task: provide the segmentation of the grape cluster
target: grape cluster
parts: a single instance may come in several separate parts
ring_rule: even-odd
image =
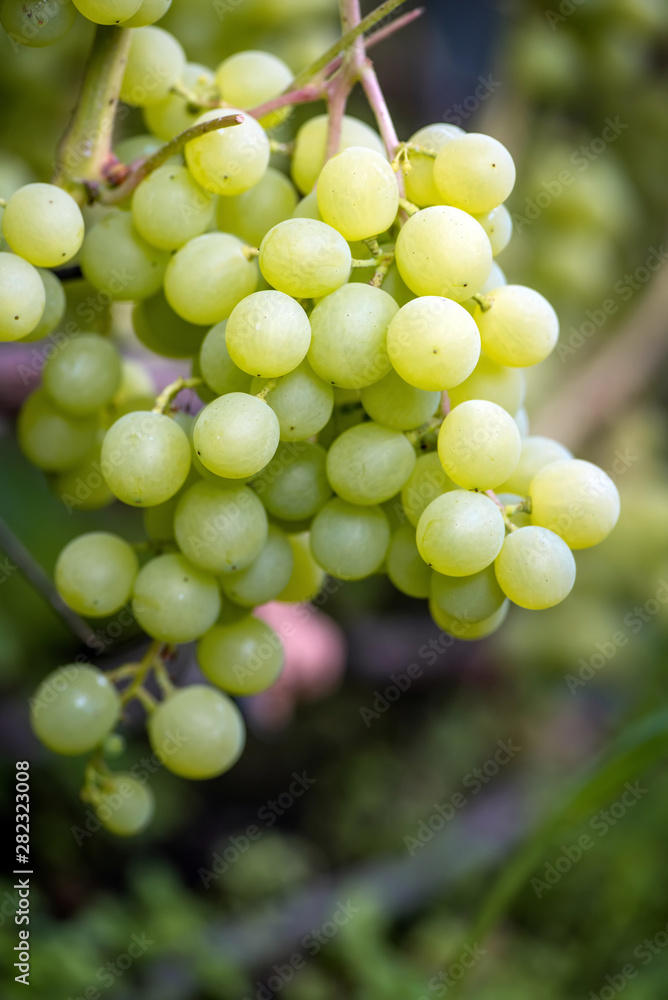
[[[437,123],[421,129],[388,155],[377,133],[360,120],[343,116],[338,153],[327,159],[328,117],[316,115],[299,128],[292,151],[291,179],[270,164],[270,129],[283,109],[255,117],[247,111],[285,91],[292,74],[276,57],[264,52],[240,52],[212,71],[186,62],[180,43],[159,27],[134,30],[121,92],[124,101],[141,107],[150,133],[130,140],[134,159],[191,126],[238,114],[238,124],[198,133],[179,154],[145,176],[128,197],[86,229],[75,198],[52,184],[27,184],[8,199],[2,222],[7,248],[0,255],[0,337],[8,341],[42,336],[59,326],[66,298],[55,268],[76,258],[88,283],[113,300],[134,303],[133,324],[137,338],[158,355],[192,359],[192,375],[146,401],[150,378],[102,335],[78,331],[46,363],[42,385],[27,399],[18,420],[19,443],[29,460],[49,474],[62,497],[97,466],[103,474],[84,506],[96,508],[116,500],[144,510],[148,559],[120,536],[93,531],[70,542],[57,560],[55,585],[69,608],[88,618],[111,616],[131,601],[134,617],[153,643],[145,659],[108,675],[90,666],[68,665],[47,678],[33,700],[33,728],[46,747],[63,754],[93,753],[84,793],[103,817],[109,795],[123,802],[105,822],[116,833],[137,832],[153,810],[148,790],[105,769],[123,707],[134,696],[147,705],[149,740],[170,771],[192,780],[215,777],[234,765],[244,745],[244,722],[232,697],[259,694],[277,681],[284,660],[280,637],[251,611],[270,601],[308,602],[320,592],[326,573],[348,582],[384,572],[403,594],[427,600],[437,626],[461,639],[484,638],[501,624],[511,602],[528,609],[550,608],[568,596],[576,576],[572,550],[597,544],[612,530],[620,510],[616,488],[606,473],[547,438],[527,436],[523,371],[548,357],[558,339],[558,319],[538,291],[507,282],[494,257],[509,243],[512,222],[504,203],[515,183],[515,167],[507,149],[492,137]],[[169,646],[194,641],[205,683],[174,690],[163,663]],[[93,21],[143,24],[136,0],[75,2]],[[180,407],[182,388],[194,386],[203,407]],[[164,697],[157,704],[142,683],[153,670]],[[143,0],[147,18],[167,6]]]

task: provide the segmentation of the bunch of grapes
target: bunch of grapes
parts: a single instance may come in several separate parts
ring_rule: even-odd
[[[532,288],[508,283],[494,258],[509,242],[512,225],[504,202],[514,186],[515,168],[508,150],[492,137],[437,123],[420,129],[406,142],[388,143],[360,119],[317,115],[301,126],[291,147],[291,178],[270,165],[272,128],[290,109],[277,99],[292,83],[289,68],[270,53],[247,51],[228,58],[216,71],[188,63],[176,38],[151,24],[132,31],[121,99],[142,109],[150,134],[129,140],[140,159],[170,141],[160,165],[150,158],[105,190],[116,204],[86,229],[75,196],[50,183],[27,184],[5,202],[2,225],[6,247],[0,255],[0,336],[4,341],[40,338],[59,327],[65,303],[61,266],[76,259],[88,283],[112,300],[134,303],[133,327],[142,344],[166,358],[192,358],[192,378],[178,380],[146,402],[147,375],[102,335],[76,330],[47,362],[41,386],[26,400],[17,422],[20,445],[30,461],[50,475],[61,496],[99,467],[101,476],[86,505],[97,508],[115,500],[144,510],[148,559],[119,535],[86,533],[65,546],[56,564],[55,587],[74,613],[90,618],[114,615],[130,600],[137,623],[153,641],[144,659],[106,674],[91,665],[71,664],[48,676],[32,701],[33,728],[44,745],[61,754],[92,753],[83,791],[109,829],[124,835],[142,830],[153,810],[149,790],[127,775],[111,773],[104,760],[119,747],[114,731],[128,702],[137,697],[147,709],[149,740],[169,770],[188,779],[209,779],[232,767],[244,747],[244,722],[233,697],[257,694],[275,683],[284,663],[280,637],[252,612],[269,601],[308,602],[317,596],[327,574],[347,582],[383,572],[407,596],[426,599],[437,626],[460,639],[482,638],[500,626],[511,603],[538,611],[566,599],[576,578],[573,550],[598,544],[613,529],[620,508],[616,487],[604,472],[548,438],[527,436],[523,371],[547,358],[558,340],[558,321],[552,306]],[[164,665],[171,646],[194,641],[205,683],[175,689]],[[136,0],[77,0],[76,7],[93,20],[144,24]],[[182,389],[195,389],[201,403],[184,407]],[[145,0],[140,9],[152,17],[167,6]],[[162,694],[159,702],[144,686],[152,673]]]

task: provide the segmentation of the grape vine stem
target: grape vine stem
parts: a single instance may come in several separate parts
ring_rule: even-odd
[[[179,377],[165,388],[156,399],[152,412],[160,414],[165,414],[176,396],[183,390],[197,387],[203,384],[203,379],[199,377],[195,377],[189,378]]]

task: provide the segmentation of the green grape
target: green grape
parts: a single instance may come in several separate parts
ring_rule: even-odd
[[[322,589],[326,576],[325,572],[315,560],[311,551],[309,533],[306,532],[287,536],[293,551],[293,569],[289,582],[276,599],[282,602],[294,603],[307,602],[314,599]]]
[[[493,259],[492,266],[488,279],[480,289],[481,294],[487,294],[499,287],[507,284],[507,278],[497,262]],[[475,299],[467,300],[466,306],[471,302],[474,311],[477,305]]]
[[[327,296],[315,307],[310,317],[312,332],[311,346],[307,357],[312,369],[325,381],[343,388],[363,388],[379,380],[390,371],[391,365],[386,346],[387,331],[392,319],[398,311],[397,303],[386,293],[370,285],[348,284]]]
[[[78,418],[64,413],[55,407],[42,389],[38,389],[25,400],[18,417],[17,432],[20,447],[31,463],[46,472],[62,472],[73,468],[83,461],[94,445],[97,431],[96,419],[91,418]]]
[[[52,489],[69,511],[76,510],[98,510],[111,504],[115,499],[102,474],[101,457],[101,445],[104,435],[103,429],[99,428],[96,432],[97,440],[85,456],[72,468],[56,474],[52,482]]]
[[[125,414],[108,429],[102,445],[102,465],[104,477],[115,496],[128,505],[144,507],[162,503],[178,492],[186,480],[191,464],[190,444],[184,431],[169,416],[153,412],[138,411]]]
[[[68,340],[60,350],[49,358],[43,371],[43,388],[53,403],[64,412],[76,416],[86,416],[96,412],[110,402],[120,383],[121,375],[121,361],[117,350],[110,341],[96,334],[84,334]]]
[[[223,109],[213,109],[202,114],[193,124],[198,125],[223,116],[243,115],[242,123],[210,131],[188,142],[185,148],[186,162],[194,178],[203,188],[223,196],[232,196],[240,194],[258,183],[268,167],[270,155],[269,141],[261,124],[235,107],[227,107]]]
[[[5,208],[2,220],[4,236],[12,250],[33,265],[44,267],[54,267],[67,262],[80,250],[84,237],[84,220],[78,205],[66,191],[52,184],[34,183],[21,188],[11,196]]]
[[[174,85],[178,82],[185,68],[186,60],[183,48],[173,35],[158,26],[139,27],[133,31],[120,92],[121,99],[127,104],[140,107],[159,102],[165,99]]]
[[[156,385],[152,373],[142,362],[131,357],[121,357],[121,376],[120,381],[112,399],[112,405],[116,407],[123,405],[139,397],[156,397]]]
[[[199,108],[190,104],[186,97],[177,92],[171,92],[164,98],[143,108],[143,119],[150,132],[166,143],[192,126],[201,113]],[[215,88],[214,74],[207,67],[197,63],[186,63],[179,80],[184,89],[198,98],[206,100]]]
[[[150,156],[163,146],[163,141],[154,135],[145,134],[128,137],[118,142],[114,148],[114,153],[119,160],[124,164],[129,166],[137,160],[145,158]]]
[[[516,174],[514,162],[508,150],[499,142],[490,136],[477,133],[468,133],[454,138],[438,151],[434,164],[434,182],[445,203],[472,213],[481,214],[489,212],[507,199],[514,186]]]
[[[315,559],[327,573],[344,580],[362,579],[377,571],[385,559],[390,539],[390,526],[384,511],[378,506],[359,506],[336,497],[326,503],[316,516],[312,525],[310,539],[311,550]]]
[[[362,147],[352,146],[327,161],[319,176],[317,190],[318,206],[323,220],[341,233],[347,241],[361,240],[375,236],[390,228],[396,217],[399,206],[399,193],[396,175],[385,157],[374,150]]]
[[[38,270],[21,258],[9,253],[0,252],[0,342],[19,340],[29,334],[38,326],[44,313],[46,302],[45,287]]]
[[[165,165],[152,172],[135,189],[132,199],[132,219],[138,232],[150,245],[163,250],[176,250],[192,239],[205,233],[212,223],[214,215],[214,202],[212,196],[198,185],[184,166]]]
[[[318,445],[304,442],[297,444],[280,444],[273,458],[252,482],[252,488],[261,499],[269,514],[287,522],[307,520],[315,515],[333,493],[326,476],[326,450]]]
[[[444,201],[434,182],[434,158],[422,155],[414,151],[409,151],[410,169],[405,171],[406,198],[418,207],[427,207],[440,204]],[[409,138],[408,143],[420,146],[436,154],[452,138],[463,134],[463,130],[455,125],[439,122],[420,129]]]
[[[129,773],[120,772],[105,778],[94,799],[94,808],[97,816],[108,831],[118,836],[133,836],[142,832],[148,825],[153,817],[155,810],[154,797],[146,782],[140,782]]]
[[[228,318],[234,307],[245,297],[255,291],[258,279],[257,263],[246,258],[242,242],[232,235],[217,233],[207,233],[190,241],[176,252],[170,262],[165,275],[164,288],[166,297],[173,310],[189,322],[209,326]]]
[[[493,254],[496,257],[509,243],[512,235],[512,217],[505,205],[501,204],[486,214],[475,216],[489,238]]]
[[[208,386],[220,395],[232,392],[249,392],[251,384],[251,377],[244,371],[237,367],[230,357],[226,341],[226,331],[227,321],[224,320],[212,327],[207,333],[202,343],[199,356],[199,363],[201,374]]]
[[[289,581],[293,566],[292,550],[284,533],[273,525],[269,525],[267,539],[263,548],[252,564],[245,569],[226,574],[221,579],[221,585],[224,595],[240,606],[253,607],[267,603],[275,598],[282,591]]]
[[[57,560],[54,579],[58,592],[68,606],[81,615],[92,617],[104,617],[120,610],[129,599],[139,567],[137,557],[132,547],[124,539],[107,532],[92,532],[79,536],[64,547]]]
[[[214,576],[189,562],[181,553],[160,555],[147,562],[138,573],[134,584],[132,605],[133,613],[139,625],[152,638],[168,643],[184,643],[198,638],[214,624],[220,611],[221,602],[220,593]]]
[[[438,453],[444,469],[450,478],[462,488],[483,490],[492,489],[507,480],[517,467],[521,451],[521,440],[518,428],[513,419],[503,408],[494,403],[484,400],[471,400],[462,403],[450,412],[442,424],[438,439]]]
[[[514,367],[528,367],[545,359],[555,347],[559,333],[558,317],[549,302],[535,290],[519,285],[504,285],[488,293],[489,304],[484,310],[479,304],[473,314],[480,332],[483,351],[499,364]]]
[[[4,0],[0,5],[0,23],[12,40],[16,43],[30,47],[42,47],[51,45],[63,38],[70,31],[76,16],[76,10],[70,0],[9,0]]]
[[[430,585],[430,595],[435,605],[442,613],[467,624],[486,620],[499,611],[505,602],[506,598],[497,581],[494,564],[491,564],[482,570],[469,576],[448,576],[432,571]]]
[[[166,542],[174,539],[174,519],[177,505],[182,493],[176,495],[163,503],[143,509],[143,522],[145,531],[149,539],[159,542]]]
[[[154,23],[162,18],[167,12],[171,6],[172,0],[141,0],[140,6],[136,13],[124,21],[123,26],[127,28],[143,27]]]
[[[135,301],[151,297],[160,290],[169,258],[168,253],[150,246],[135,230],[130,213],[116,210],[106,215],[86,233],[81,253],[81,268],[86,280],[112,300]]]
[[[308,119],[297,131],[291,166],[292,177],[298,189],[304,194],[311,192],[325,162],[329,125],[328,115],[324,114]],[[379,135],[365,123],[355,118],[345,115],[342,119],[338,153],[352,146],[369,148],[384,156],[385,151]]]
[[[282,441],[303,441],[321,431],[331,417],[334,403],[334,394],[331,386],[321,380],[312,370],[307,361],[303,361],[300,365],[287,375],[282,377],[267,395],[266,400],[279,420],[280,437]],[[265,380],[253,379],[250,390],[254,394],[260,392],[266,384]]]
[[[272,290],[254,292],[236,305],[228,319],[225,335],[229,355],[233,362],[244,371],[259,378],[275,378],[292,372],[304,359],[311,343],[311,330],[308,317],[300,304],[283,292]]]
[[[454,617],[441,610],[432,598],[429,602],[430,613],[437,626],[459,640],[475,640],[485,638],[500,628],[508,614],[509,602],[505,601],[501,608],[489,617],[480,621],[470,622]]]
[[[217,475],[231,479],[246,478],[259,472],[273,457],[279,442],[280,431],[277,417],[265,401],[246,393],[234,392],[218,398],[204,408],[198,416],[193,437],[195,450],[203,465]]]
[[[136,304],[132,313],[132,323],[136,336],[143,345],[156,354],[172,358],[192,357],[200,350],[206,331],[206,327],[186,320],[172,309],[161,289],[154,295]]]
[[[365,422],[347,430],[336,439],[329,449],[326,466],[328,479],[335,492],[350,503],[365,505],[380,504],[394,496],[408,480],[414,468],[416,460],[414,448],[403,433],[394,431],[372,422]]]
[[[222,100],[230,105],[252,109],[277,96],[287,89],[293,78],[292,70],[280,59],[268,51],[246,50],[234,54],[223,61],[216,70],[216,80]],[[279,124],[290,111],[288,106],[259,119],[264,128],[272,128]]]
[[[60,324],[64,317],[67,305],[67,298],[61,281],[52,271],[45,269],[39,269],[38,271],[43,283],[45,295],[45,306],[41,318],[38,323],[28,335],[21,338],[23,342],[34,342],[42,339],[52,333]]]
[[[200,400],[205,404],[212,402],[219,394],[211,389],[210,387],[203,382],[193,387],[195,392]],[[199,357],[196,356],[191,359],[191,377],[197,379],[202,379]]]
[[[552,462],[537,472],[530,484],[531,514],[533,524],[549,529],[561,537],[571,549],[582,549],[598,544],[612,531],[619,517],[620,507],[619,493],[614,483],[604,471],[590,462],[572,459]]]
[[[221,692],[204,685],[192,685],[174,693],[164,700],[149,717],[148,732],[153,752],[164,754],[166,768],[181,777],[193,780],[213,778],[230,769],[241,755],[245,742],[245,727],[240,711],[231,699]],[[175,748],[173,735],[177,731],[183,740]]]
[[[432,206],[412,215],[400,231],[396,245],[396,263],[403,281],[418,296],[442,296],[462,302],[478,292],[488,277],[492,263],[491,243],[481,225],[471,216],[452,206]]]
[[[197,647],[197,657],[204,675],[216,686],[233,695],[244,696],[257,694],[272,686],[280,676],[284,660],[283,646],[278,635],[262,621],[248,615],[239,621],[228,625],[214,625],[200,640]]]
[[[389,579],[399,591],[411,597],[418,598],[427,598],[430,594],[430,584],[432,572],[421,557],[416,544],[416,531],[412,524],[403,524],[392,535],[386,559],[386,568]]]
[[[79,664],[72,664],[60,668],[48,675],[37,690],[30,704],[32,729],[37,738],[49,749],[62,755],[73,756],[89,752],[102,743],[119,719],[121,711],[121,701],[116,689],[102,672],[95,668]]]
[[[576,574],[575,560],[569,547],[557,534],[543,527],[531,525],[519,528],[508,535],[495,562],[496,576],[501,589],[512,602],[524,608],[535,610],[546,609],[562,602],[573,588]]]
[[[337,290],[347,281],[351,268],[351,251],[345,239],[334,229],[323,222],[307,218],[296,218],[280,222],[267,232],[260,245],[259,267],[266,281],[278,290],[297,298],[319,298]]]
[[[467,400],[482,399],[496,403],[512,415],[520,408],[524,400],[526,385],[524,373],[516,368],[504,367],[481,353],[478,363],[472,373],[460,384],[447,390],[452,408]]]
[[[189,487],[182,496],[177,506],[174,521],[175,537],[180,548],[194,564],[216,573],[229,573],[246,568],[258,557],[267,539],[268,528],[266,511],[258,497],[246,486],[230,488],[203,481]]]
[[[406,516],[411,524],[416,527],[425,508],[437,497],[450,490],[458,489],[454,482],[448,477],[443,468],[437,452],[429,452],[418,456],[413,472],[401,490],[401,502]]]
[[[573,458],[571,452],[564,446],[552,439],[539,436],[529,436],[522,441],[520,459],[513,473],[503,484],[500,489],[506,492],[517,494],[521,497],[526,497],[529,492],[530,485],[533,478],[541,469],[553,462]]]
[[[440,391],[460,383],[472,373],[480,357],[480,337],[474,320],[462,306],[450,299],[437,296],[424,296],[413,300],[402,306],[390,323],[387,335],[387,348],[391,363],[402,379],[419,389],[430,391]]]
[[[481,493],[453,490],[440,495],[426,507],[419,520],[416,533],[418,549],[423,559],[437,572],[450,576],[468,576],[478,572],[491,564],[498,554],[503,543],[505,530],[502,514],[498,506],[489,498]]]
[[[95,23],[108,25],[113,24],[119,24],[134,15],[138,10],[141,0],[73,0],[74,6],[86,17]]]
[[[292,218],[306,218],[318,221],[323,221],[318,207],[317,190],[314,190],[304,196],[295,207],[292,213]]]
[[[268,167],[264,175],[256,185],[238,196],[219,198],[217,208],[217,225],[220,230],[234,235],[254,247],[258,247],[269,230],[280,223],[290,218],[297,203],[297,194],[289,179],[278,170]]]

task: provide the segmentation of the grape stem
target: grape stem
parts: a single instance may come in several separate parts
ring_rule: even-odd
[[[156,399],[152,412],[162,414],[166,414],[176,396],[184,389],[195,388],[205,383],[201,377],[193,377],[189,378],[179,377],[165,388]]]
[[[506,530],[510,532],[517,530],[518,526],[510,520],[510,515],[523,511],[530,512],[530,500],[527,499],[517,504],[504,504],[492,489],[483,492],[500,508]]]
[[[280,378],[272,378],[267,381],[263,387],[259,392],[255,394],[256,398],[260,399],[265,400],[269,394],[276,386]]]
[[[492,307],[493,303],[493,299],[490,297],[482,293],[475,293],[472,297],[480,306],[484,313]]]
[[[143,685],[149,673],[159,659],[162,648],[162,643],[157,640],[153,640],[149,645],[141,661],[135,664],[128,664],[127,666],[135,668],[134,678],[131,683],[121,694],[121,701],[123,705],[127,705],[133,698],[137,697],[142,700],[141,696],[139,692],[143,689]]]
[[[400,208],[404,210],[409,217],[416,214],[420,211],[419,207],[402,197],[399,201]]]
[[[439,430],[443,422],[444,417],[434,417],[419,428],[409,431],[404,432],[404,435],[412,445],[419,445],[422,450],[429,450],[432,443],[428,438],[433,438],[435,432]]]

